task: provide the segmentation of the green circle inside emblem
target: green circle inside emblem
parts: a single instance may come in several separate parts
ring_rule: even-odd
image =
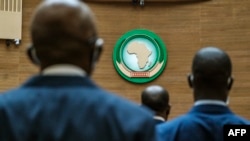
[[[126,33],[122,36],[120,38],[116,43],[113,52],[113,63],[116,70],[120,76],[130,82],[135,83],[144,83],[149,82],[153,80],[159,76],[163,71],[166,65],[167,61],[167,51],[166,47],[164,43],[159,36],[152,32],[148,30],[142,29],[136,29],[130,31]]]

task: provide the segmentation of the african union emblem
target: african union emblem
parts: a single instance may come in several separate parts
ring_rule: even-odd
[[[136,83],[145,83],[153,80],[159,76],[163,71],[166,65],[167,61],[167,52],[166,47],[162,40],[154,33],[148,30],[140,29],[135,29],[124,34],[117,42],[114,48],[113,55],[113,64],[119,75],[128,81]]]

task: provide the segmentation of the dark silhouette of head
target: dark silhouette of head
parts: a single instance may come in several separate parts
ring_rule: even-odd
[[[100,55],[102,47],[102,40],[98,36],[96,29],[95,21],[94,16],[92,12],[88,6],[81,1],[77,0],[45,0],[39,5],[34,14],[32,18],[31,25],[31,29],[32,45],[27,49],[29,57],[32,61],[40,66],[41,70],[52,65],[59,64],[70,64],[75,65],[83,69],[90,75]]]
[[[158,85],[152,85],[147,87],[142,91],[141,95],[141,99],[142,105],[147,107],[153,111],[154,113],[155,111],[155,115],[163,117],[166,121],[167,119],[170,111],[169,98],[169,94],[167,90],[162,87]]]
[[[189,75],[188,78],[189,85],[194,89],[194,100],[202,100],[206,99],[226,101],[233,82],[233,78],[231,76],[232,71],[232,67],[230,58],[227,54],[227,53],[220,49],[215,47],[207,47],[200,49],[195,55],[193,59],[192,70],[192,74]]]

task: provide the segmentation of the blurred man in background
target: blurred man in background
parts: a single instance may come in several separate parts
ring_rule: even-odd
[[[156,124],[159,124],[164,122],[167,121],[169,113],[170,113],[169,95],[168,91],[164,88],[158,85],[152,85],[147,87],[142,91],[141,96],[141,101],[142,105],[148,108],[153,111],[155,115],[154,115],[153,119],[154,118]]]

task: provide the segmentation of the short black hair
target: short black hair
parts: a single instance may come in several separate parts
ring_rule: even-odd
[[[154,111],[159,112],[161,112],[165,110],[169,105],[169,94],[167,90],[161,87],[161,90],[152,91],[148,91],[147,88],[143,91],[142,92],[141,97],[141,101],[143,105],[149,108]]]

